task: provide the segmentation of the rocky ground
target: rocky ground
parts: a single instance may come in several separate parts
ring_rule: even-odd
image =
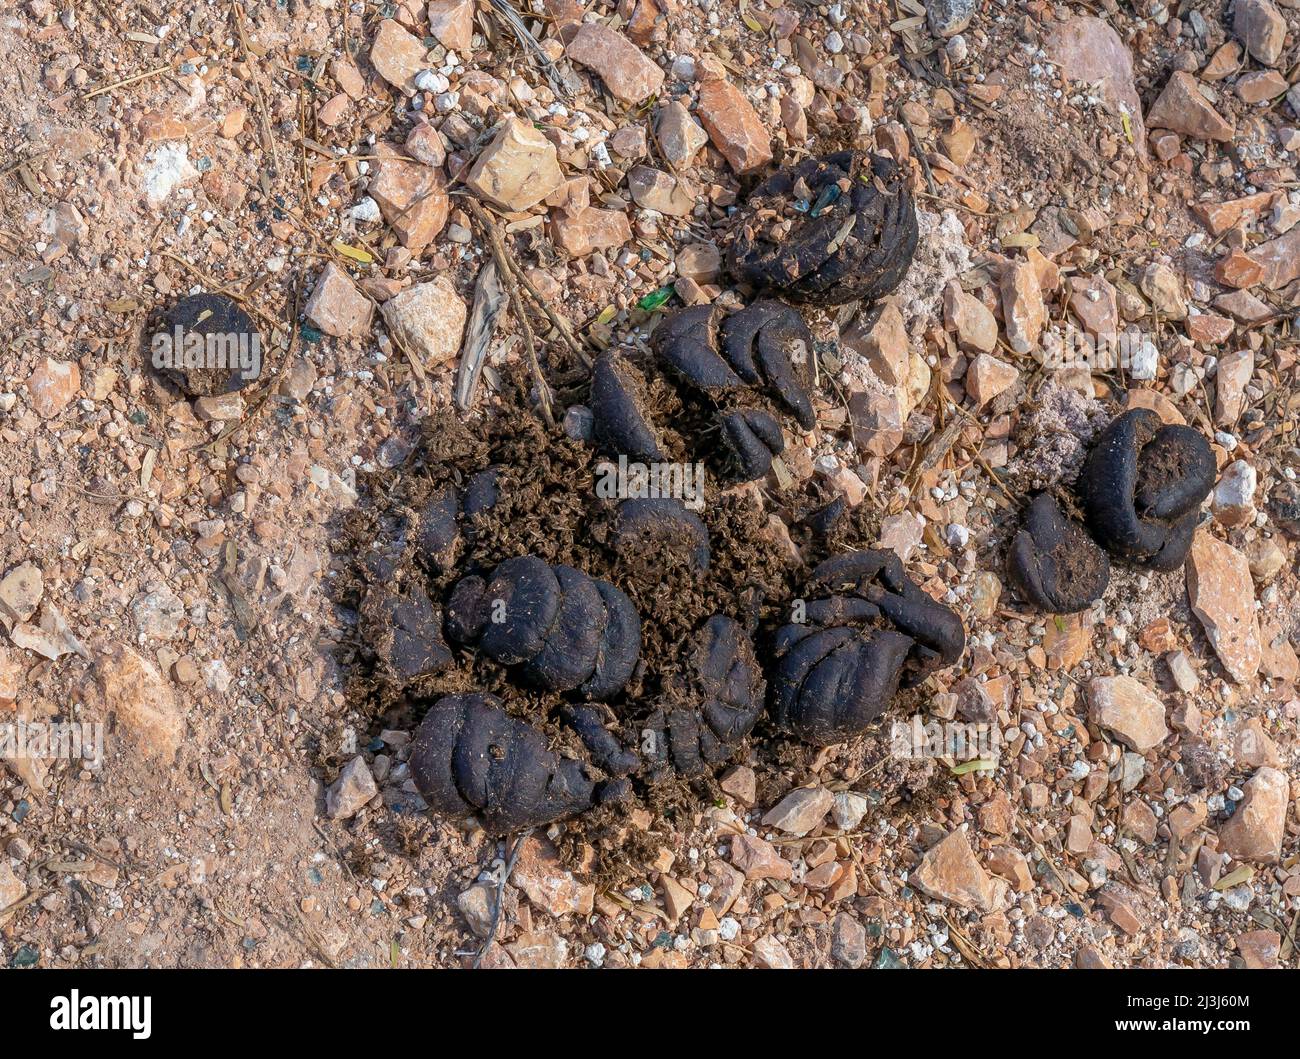
[[[0,773],[0,959],[12,966],[448,966],[473,962],[503,897],[489,966],[1295,966],[1300,903],[1296,567],[1300,519],[1296,326],[1300,324],[1300,6],[1293,0],[1014,4],[1001,1],[533,0],[517,21],[507,0],[197,5],[183,15],[141,3],[26,1],[3,11],[0,386],[0,721],[100,721],[108,728],[102,762],[5,757]],[[793,495],[812,482],[880,512],[882,543],[967,621],[967,657],[926,685],[925,717],[988,722],[1004,735],[993,767],[895,760],[883,730],[789,766],[754,752],[724,776],[721,797],[685,817],[634,816],[626,878],[611,888],[586,871],[564,825],[528,838],[502,887],[505,847],[468,824],[421,813],[405,762],[409,732],[382,728],[349,698],[340,659],[356,638],[355,617],[331,602],[345,513],[369,505],[368,478],[409,454],[420,418],[451,403],[475,279],[491,256],[469,201],[480,203],[540,295],[587,347],[643,341],[648,307],[728,297],[716,245],[730,209],[769,166],[846,144],[888,152],[907,166],[922,221],[917,264],[881,313],[812,313],[823,356],[818,428],[794,437],[760,497],[780,531]],[[1140,405],[1212,435],[1221,473],[1185,571],[1157,575],[1117,566],[1106,598],[1078,616],[1043,617],[1003,586],[1005,546],[1026,489],[1070,481],[1087,439],[1116,411]],[[225,290],[250,309],[268,341],[264,377],[236,395],[188,400],[149,367],[143,343],[151,311],[196,290]],[[507,307],[467,414],[476,423],[528,369],[527,343]],[[1070,360],[1068,338],[1134,329],[1140,336],[1120,365]],[[563,337],[539,314],[531,320],[545,362]]]

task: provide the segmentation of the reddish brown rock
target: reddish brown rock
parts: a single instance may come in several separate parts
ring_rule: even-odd
[[[843,343],[865,360],[877,378],[888,387],[898,387],[906,385],[909,373],[910,355],[909,339],[904,318],[895,304],[888,301],[867,331],[858,321],[843,334]]]
[[[1129,935],[1138,935],[1145,927],[1145,918],[1142,913],[1139,898],[1132,890],[1120,883],[1111,881],[1105,884],[1098,893],[1097,898],[1098,905],[1107,913],[1114,924]]]
[[[380,143],[376,149],[378,157],[368,188],[369,193],[379,206],[384,218],[403,245],[417,254],[432,242],[445,226],[449,215],[450,203],[441,171],[413,160],[390,144]]]
[[[339,92],[330,98],[317,109],[317,120],[322,124],[331,127],[340,123],[343,119],[351,103],[351,98],[344,92]]]
[[[1261,721],[1257,716],[1240,725],[1234,737],[1233,746],[1233,755],[1237,765],[1253,769],[1268,766],[1276,768],[1282,767],[1277,745],[1267,733]]]
[[[642,959],[640,966],[647,969],[685,969],[688,965],[683,955],[668,947],[653,947]]]
[[[676,11],[675,0],[618,0],[618,16],[624,21],[627,33],[633,41],[643,46],[657,40],[662,40],[667,34],[667,18]]]
[[[789,952],[776,937],[766,936],[755,940],[752,945],[752,966],[756,968],[776,969],[785,970],[794,968],[795,964]]]
[[[1046,296],[1059,288],[1061,280],[1061,271],[1058,265],[1036,247],[1031,247],[1026,250],[1026,261],[1033,267],[1038,279],[1040,287]]]
[[[95,669],[106,712],[115,715],[119,731],[144,757],[166,762],[171,761],[180,747],[184,731],[184,720],[171,689],[153,664],[128,647],[117,645],[97,661]],[[165,770],[158,774],[160,782],[166,775]]]
[[[1244,932],[1236,937],[1236,946],[1246,969],[1277,969],[1281,940],[1281,935],[1276,931],[1259,929]]]
[[[1252,57],[1267,66],[1275,66],[1282,55],[1287,28],[1286,23],[1276,6],[1269,0],[1235,0],[1234,9],[1233,32],[1242,42]]]
[[[1090,817],[1085,814],[1074,814],[1068,820],[1066,832],[1066,849],[1078,856],[1087,853],[1093,842],[1093,835]]]
[[[373,775],[364,757],[357,755],[343,768],[334,783],[327,788],[325,796],[326,817],[333,820],[347,820],[357,815],[379,792]]]
[[[700,150],[708,143],[708,134],[690,115],[685,107],[675,99],[662,108],[657,115],[655,129],[656,138],[667,162],[679,170],[691,166]]]
[[[884,394],[875,390],[862,390],[850,393],[849,410],[853,440],[860,451],[870,455],[887,456],[893,453],[902,442],[905,413],[902,397],[897,390]]]
[[[1286,632],[1273,625],[1261,624],[1261,672],[1275,681],[1287,684],[1294,684],[1300,675],[1300,658],[1291,644]]]
[[[209,200],[227,214],[234,214],[242,207],[250,188],[249,182],[241,174],[226,168],[210,170],[202,175],[200,183]]]
[[[572,872],[565,869],[553,844],[545,837],[531,836],[524,840],[511,880],[513,884],[519,887],[535,907],[557,918],[575,914],[581,916],[591,915],[594,903],[595,888],[592,884],[579,882]]]
[[[1081,662],[1091,649],[1091,629],[1084,626],[1078,615],[1064,615],[1059,622],[1053,621],[1048,623],[1043,643],[1043,648],[1047,655],[1049,668],[1069,671]]]
[[[578,31],[566,47],[566,54],[573,61],[592,70],[598,74],[611,94],[624,103],[631,105],[639,104],[658,91],[664,80],[664,72],[630,41],[607,26],[597,23],[585,23]]]
[[[466,303],[459,296],[446,273],[440,273],[432,281],[415,285],[399,293],[384,303],[381,311],[390,333],[402,348],[426,367],[433,367],[452,359],[459,353],[467,315]]]
[[[1169,737],[1163,704],[1144,684],[1126,674],[1093,678],[1088,688],[1090,722],[1108,731],[1136,753],[1145,754]]]
[[[48,357],[39,362],[26,381],[29,402],[36,413],[46,419],[51,418],[63,410],[80,392],[81,381],[79,365],[72,361],[58,361]]]
[[[631,125],[620,128],[607,141],[611,151],[622,159],[629,161],[635,161],[645,157],[647,150],[647,137],[645,127]]]
[[[878,127],[875,131],[875,140],[878,147],[882,148],[898,161],[905,162],[910,156],[911,150],[905,127],[899,122],[890,122]]]
[[[1211,83],[1219,81],[1235,73],[1240,69],[1242,62],[1242,49],[1240,44],[1235,41],[1228,41],[1218,47],[1200,73],[1200,80]]]
[[[751,105],[742,93],[723,76],[707,76],[699,89],[697,112],[704,127],[715,145],[737,174],[747,174],[767,165],[772,159],[770,134]]]
[[[1246,553],[1252,577],[1258,585],[1266,585],[1274,579],[1287,564],[1287,556],[1274,539],[1262,538],[1247,546]]]
[[[1207,807],[1204,798],[1197,798],[1183,803],[1171,810],[1168,816],[1168,824],[1171,832],[1180,842],[1186,839],[1205,822],[1207,815]]]
[[[1263,767],[1243,786],[1244,798],[1218,832],[1220,849],[1237,860],[1261,863],[1275,863],[1279,858],[1285,834],[1285,823],[1289,799],[1289,781],[1285,773],[1270,767]]]
[[[957,118],[952,123],[948,130],[939,136],[940,146],[946,156],[959,167],[965,166],[973,153],[977,143],[977,134],[967,122]]]
[[[866,485],[858,474],[850,468],[838,464],[826,477],[827,482],[834,492],[842,495],[849,507],[856,507],[865,499],[867,491]]]
[[[1226,313],[1240,324],[1250,325],[1264,321],[1273,315],[1273,310],[1269,305],[1247,291],[1237,290],[1215,297],[1213,301],[1214,307]]]
[[[964,291],[956,281],[950,281],[945,288],[943,304],[945,328],[956,333],[959,346],[966,352],[989,353],[996,349],[998,334],[997,321],[993,314],[979,299]]]
[[[1157,836],[1157,819],[1153,811],[1147,803],[1140,799],[1131,799],[1125,805],[1122,821],[1125,828],[1138,840],[1148,845],[1154,844]]]
[[[1033,878],[1026,858],[1019,850],[1012,846],[998,846],[989,851],[987,860],[988,870],[1010,883],[1015,892],[1024,893],[1033,889]]]
[[[987,353],[981,353],[969,365],[965,379],[965,386],[968,394],[974,400],[976,407],[980,408],[1010,388],[1019,379],[1020,373],[1014,366]]]
[[[1138,387],[1127,391],[1125,401],[1126,410],[1133,408],[1147,408],[1155,412],[1164,423],[1178,425],[1186,423],[1185,418],[1174,403],[1160,391]]]
[[[1166,128],[1190,137],[1227,142],[1233,138],[1234,130],[1199,92],[1196,77],[1183,71],[1176,71],[1171,76],[1161,94],[1147,114],[1146,123],[1150,128]]]
[[[844,876],[845,868],[843,864],[835,861],[830,861],[819,865],[808,872],[804,878],[804,885],[808,888],[814,890],[827,890],[835,886]]]
[[[246,406],[242,395],[235,393],[227,393],[199,397],[194,400],[192,405],[196,419],[206,422],[221,422],[241,419]]]
[[[169,115],[156,110],[149,110],[141,117],[138,124],[138,133],[140,141],[144,143],[151,143],[188,138],[189,131],[185,123]]]
[[[445,47],[464,59],[471,49],[475,0],[430,0],[427,10],[430,33]]]
[[[1255,104],[1280,97],[1288,91],[1289,85],[1286,79],[1275,70],[1249,72],[1239,78],[1234,87],[1239,99],[1248,104]]]
[[[9,569],[0,580],[0,622],[7,631],[12,631],[16,623],[25,623],[32,617],[40,603],[44,593],[44,580],[40,567],[29,560]]]
[[[787,93],[781,97],[779,105],[782,124],[787,132],[787,142],[799,144],[805,142],[808,137],[808,122],[805,109],[793,93]]]
[[[1269,288],[1276,290],[1286,286],[1300,277],[1300,224],[1278,238],[1258,246],[1250,252],[1249,256],[1263,267],[1264,272],[1261,282]]]
[[[822,788],[799,788],[792,791],[762,818],[763,826],[770,826],[797,837],[802,837],[820,825],[830,810],[835,798],[831,792]]]
[[[561,211],[567,214],[574,215],[590,206],[590,180],[586,177],[576,177],[565,182],[545,200],[547,206]]]
[[[1169,162],[1181,153],[1181,138],[1175,133],[1168,130],[1153,130],[1148,137],[1151,149],[1161,162]]]
[[[1300,223],[1300,205],[1295,204],[1288,201],[1279,201],[1273,207],[1270,218],[1270,224],[1274,232],[1280,235],[1288,233]],[[1295,150],[1300,151],[1300,131],[1296,131],[1294,139],[1295,143]],[[1280,137],[1281,143],[1285,141]]]
[[[1206,530],[1201,530],[1195,537],[1187,562],[1186,570],[1188,594],[1192,608],[1204,628],[1209,641],[1232,680],[1242,684],[1252,680],[1259,670],[1261,659],[1260,631],[1255,608],[1255,593],[1248,563],[1244,555]]]
[[[373,314],[374,304],[360,292],[346,271],[334,262],[328,262],[323,270],[305,306],[305,315],[308,321],[324,333],[336,337],[348,337],[362,334],[368,329]]]
[[[1072,276],[1069,280],[1070,293],[1068,304],[1088,334],[1095,337],[1116,335],[1119,329],[1119,317],[1116,289],[1103,275]]]
[[[551,226],[553,237],[559,246],[572,256],[582,257],[602,249],[609,249],[622,246],[631,239],[631,229],[626,215],[622,211],[589,207],[573,214],[561,213],[552,217]]]
[[[976,860],[965,831],[959,829],[952,832],[926,851],[919,865],[909,876],[909,881],[927,895],[962,908],[972,908],[986,913],[998,910],[1005,902],[1005,884],[1002,880],[991,878]]]
[[[1269,210],[1276,196],[1275,192],[1263,192],[1228,201],[1211,203],[1195,203],[1192,208],[1194,214],[1204,223],[1211,234],[1217,237],[1240,224],[1256,221]]]
[[[1227,341],[1234,334],[1235,326],[1231,319],[1215,314],[1197,313],[1188,315],[1186,323],[1188,337],[1198,344],[1205,345],[1218,345]]]
[[[0,709],[12,707],[17,700],[22,673],[22,669],[16,653],[0,645]]]
[[[707,880],[713,888],[712,892],[709,896],[709,906],[715,915],[720,917],[726,915],[740,896],[746,880],[743,873],[720,859],[715,858],[709,861]]]
[[[1167,320],[1184,320],[1188,314],[1189,309],[1185,285],[1179,273],[1163,262],[1154,261],[1139,273],[1139,287],[1159,315]]]
[[[553,933],[541,932],[522,933],[506,947],[516,967],[528,969],[556,969],[564,967],[567,959],[568,943],[565,939]]]
[[[542,10],[553,22],[557,29],[568,24],[580,23],[586,10],[586,4],[581,0],[542,0]]]
[[[1143,649],[1155,653],[1161,653],[1175,650],[1179,647],[1180,641],[1168,616],[1161,615],[1141,628],[1138,634],[1138,642]]]
[[[555,146],[529,122],[512,116],[504,121],[491,142],[478,157],[464,181],[467,187],[481,197],[505,210],[519,212],[531,208],[557,190],[564,181]]]
[[[745,834],[733,836],[731,843],[731,862],[748,880],[770,879],[789,880],[792,875],[792,865],[778,854],[774,846],[764,840]]]
[[[687,277],[678,277],[673,283],[674,291],[684,304],[691,306],[708,304],[712,299],[697,282]]]
[[[1029,262],[1013,262],[1003,269],[1000,284],[1000,290],[1007,341],[1016,353],[1027,354],[1036,348],[1046,319],[1046,311],[1037,272]]]
[[[446,156],[446,147],[440,133],[431,123],[424,122],[414,126],[408,134],[405,143],[405,149],[411,157],[427,166],[440,167],[444,164]]]
[[[669,174],[648,166],[639,165],[632,168],[627,177],[629,193],[638,206],[671,216],[685,217],[690,215],[698,198],[697,189]]]
[[[757,791],[757,779],[753,769],[743,765],[737,765],[724,774],[719,782],[719,786],[722,791],[746,806],[752,805],[756,801]]]
[[[678,250],[675,260],[677,274],[703,284],[715,282],[721,274],[722,268],[721,252],[714,243],[696,243],[687,245]]]
[[[696,896],[675,879],[665,874],[660,877],[659,883],[670,925],[675,925],[681,917],[692,906]]]
[[[1177,651],[1166,654],[1166,663],[1175,685],[1179,690],[1187,694],[1194,692],[1199,685],[1199,678],[1186,652],[1182,651]],[[1173,724],[1176,729],[1184,718],[1176,717]]]
[[[370,52],[371,64],[380,75],[394,87],[409,92],[414,92],[414,77],[426,67],[425,59],[427,51],[421,41],[401,27],[395,19],[381,19]]]
[[[903,511],[882,520],[877,545],[880,549],[892,551],[906,563],[911,557],[921,545],[926,523],[917,515],[909,511]]]
[[[365,80],[356,66],[347,56],[341,55],[331,60],[330,71],[339,87],[352,99],[358,100],[365,96],[366,88]],[[223,135],[228,135],[223,127]]]
[[[0,911],[20,901],[27,893],[27,885],[17,877],[10,866],[8,856],[0,856]]]
[[[1218,261],[1215,268],[1215,277],[1222,285],[1234,288],[1247,288],[1262,282],[1266,273],[1265,267],[1251,256],[1240,250],[1233,250]]]
[[[1245,390],[1251,379],[1254,369],[1254,356],[1252,350],[1246,349],[1224,355],[1220,358],[1215,376],[1215,422],[1226,430],[1234,428],[1244,409],[1246,397]]]

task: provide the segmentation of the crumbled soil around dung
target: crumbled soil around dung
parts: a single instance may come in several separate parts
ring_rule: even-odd
[[[674,704],[696,706],[687,664],[700,628],[714,613],[732,616],[751,632],[761,654],[775,626],[784,621],[806,573],[823,557],[866,545],[875,538],[875,517],[858,508],[838,520],[829,536],[815,540],[805,528],[807,563],[793,565],[765,527],[766,518],[749,487],[706,484],[707,501],[699,513],[708,530],[712,559],[706,571],[696,571],[689,561],[687,541],[677,555],[660,549],[616,550],[609,541],[618,501],[599,497],[595,484],[603,459],[590,446],[548,430],[533,410],[509,401],[493,414],[472,424],[448,410],[430,416],[412,453],[400,467],[374,474],[365,485],[374,503],[350,514],[338,554],[355,559],[336,587],[338,604],[356,611],[371,583],[356,556],[371,550],[391,552],[396,529],[430,497],[490,467],[495,470],[498,499],[494,507],[467,520],[457,562],[448,570],[430,570],[407,547],[390,584],[423,586],[435,601],[445,599],[458,579],[471,571],[488,572],[507,558],[527,554],[574,567],[624,589],[642,617],[642,660],[625,690],[608,702],[618,723],[612,730],[628,745],[638,745],[644,721],[655,709]],[[529,686],[479,649],[457,649],[454,665],[403,688],[393,688],[375,669],[373,652],[354,642],[340,652],[340,662],[350,671],[349,698],[373,717],[372,732],[413,727],[437,697],[473,689],[501,697],[508,712],[544,729],[554,747],[582,760],[588,756],[572,731],[559,722],[558,712],[568,699],[559,693]],[[636,799],[584,813],[567,825],[565,849],[580,849],[607,885],[616,885],[634,862],[626,856],[627,815],[641,807],[663,820],[689,814],[716,797],[716,777],[708,774],[636,786]],[[685,444],[692,422],[674,391],[657,387],[654,411],[666,434]],[[749,741],[788,767],[805,761],[810,751],[761,722]],[[797,506],[806,511],[825,501],[814,493]]]

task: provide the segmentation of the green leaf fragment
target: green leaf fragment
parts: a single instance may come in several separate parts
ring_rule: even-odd
[[[994,771],[996,768],[996,762],[989,759],[974,759],[955,766],[951,768],[952,775],[959,776],[978,771]]]
[[[665,304],[674,294],[674,288],[670,286],[664,286],[641,298],[638,303],[638,308],[647,312],[656,310]]]

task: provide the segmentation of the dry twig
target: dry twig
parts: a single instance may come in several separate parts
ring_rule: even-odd
[[[571,95],[558,69],[532,33],[528,29],[517,10],[506,0],[490,0],[492,11],[504,22],[532,60],[544,73],[552,90],[562,99],[569,100]]]
[[[239,3],[231,3],[231,17],[237,33],[244,61],[250,68],[250,79],[252,83],[264,147],[271,153],[272,172],[278,177],[280,173],[280,161],[277,147],[273,136],[268,109],[259,78],[253,64],[253,57],[249,48],[244,26],[245,22],[245,12]]]
[[[508,847],[508,855],[496,884],[496,891],[491,921],[487,935],[476,954],[473,963],[474,969],[478,969],[483,959],[495,940],[498,931],[504,903],[504,890],[517,862],[524,843],[532,833],[531,828],[517,836],[512,847]]]
[[[167,63],[152,69],[117,81],[100,87],[85,94],[84,98],[88,100],[121,87],[141,81],[171,70],[173,64]]]
[[[542,374],[535,338],[520,294],[519,271],[508,255],[501,238],[499,230],[487,213],[478,203],[466,198],[465,203],[472,217],[489,243],[499,276],[506,289],[512,309],[523,335],[534,385],[537,389],[543,418],[549,428],[555,426],[549,385]]]

